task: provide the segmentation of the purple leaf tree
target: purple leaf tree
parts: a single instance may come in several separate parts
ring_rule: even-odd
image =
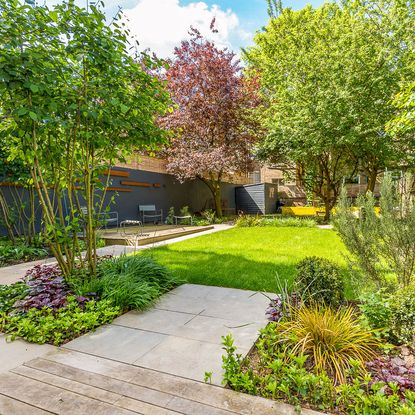
[[[225,178],[235,174],[248,172],[252,163],[252,149],[261,132],[260,124],[253,111],[260,105],[258,90],[259,86],[256,77],[245,75],[235,54],[231,51],[217,48],[214,43],[204,38],[197,29],[191,28],[190,32],[191,38],[183,42],[175,49],[174,56],[166,73],[167,86],[175,104],[173,111],[162,119],[163,126],[173,132],[167,152],[167,170],[181,181],[198,178],[206,184],[211,191],[217,216],[222,216],[221,185]],[[212,32],[216,31],[213,20],[211,27]]]

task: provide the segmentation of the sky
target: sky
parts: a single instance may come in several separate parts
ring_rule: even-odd
[[[149,49],[160,57],[164,58],[171,57],[175,46],[179,45],[181,41],[188,36],[188,31],[191,25],[199,29],[203,35],[214,40],[219,47],[227,47],[233,50],[239,55],[240,49],[251,44],[255,32],[263,27],[267,22],[267,0],[104,0],[106,13],[109,19],[116,13],[120,6],[123,10],[131,32],[139,42],[142,49]],[[283,0],[283,6],[299,9],[310,3],[314,6],[320,5],[324,0]],[[218,34],[214,35],[209,30],[210,23],[215,16]],[[80,6],[88,0],[78,0]],[[56,2],[61,0],[46,0],[47,3]]]

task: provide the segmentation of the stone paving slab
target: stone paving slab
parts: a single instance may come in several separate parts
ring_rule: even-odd
[[[242,394],[226,389],[148,369],[64,349],[59,350],[33,360],[7,374],[0,375],[0,408],[11,408],[6,414],[41,414],[52,413],[66,415],[122,414],[167,415],[295,415],[299,414],[294,407],[258,397]],[[319,415],[316,411],[302,410],[302,415]]]
[[[91,354],[127,363],[132,363],[140,357],[153,349],[164,340],[167,336],[159,333],[139,330],[111,324],[98,328],[95,332],[91,332],[68,343],[64,347],[69,349]]]
[[[166,340],[162,342],[149,353],[147,353],[136,360],[132,364],[152,369],[199,381],[203,381],[205,372],[212,372],[212,382],[217,385],[220,385],[222,380],[222,359],[223,351],[221,345],[173,336],[169,336]],[[240,353],[245,354],[250,350],[238,348]]]
[[[194,315],[166,310],[153,309],[146,312],[132,311],[124,314],[113,321],[112,324],[138,329],[160,333],[168,335],[169,334],[174,334],[183,326],[189,323],[194,317]]]
[[[197,315],[188,322],[177,329],[174,333],[176,336],[188,339],[197,340],[203,342],[208,342],[222,345],[222,335],[231,334],[236,341],[239,347],[249,350],[253,344],[252,338],[258,334],[260,329],[264,328],[264,322],[251,322],[247,321],[242,323],[232,320],[217,318],[207,317],[203,315]]]
[[[153,309],[143,312],[129,312],[118,318],[111,324],[70,342],[63,347],[76,351],[87,353],[106,358],[169,373],[199,381],[203,381],[205,372],[213,372],[212,382],[220,386],[222,378],[222,336],[232,334],[239,353],[246,354],[257,339],[259,330],[266,325],[265,310],[269,301],[267,297],[252,291],[188,284],[184,284],[162,297]]]
[[[44,355],[47,353],[56,349],[54,346],[46,344],[42,345],[31,343],[18,339],[12,342],[7,340],[8,335],[4,334],[0,334],[0,373],[5,372],[22,364],[27,361]],[[4,412],[0,412],[1,415]]]

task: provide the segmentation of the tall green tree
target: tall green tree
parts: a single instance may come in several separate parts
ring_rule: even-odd
[[[1,133],[12,153],[11,158],[21,159],[28,168],[42,208],[45,231],[52,251],[65,275],[71,275],[77,255],[82,263],[77,236],[84,229],[87,245],[86,264],[94,274],[96,265],[96,232],[101,212],[105,210],[106,183],[101,182],[100,175],[134,148],[151,149],[164,141],[164,134],[155,121],[167,110],[169,98],[161,81],[149,73],[162,64],[146,55],[133,56],[128,33],[118,15],[109,27],[102,11],[98,7],[90,6],[88,10],[79,7],[72,1],[52,7],[32,7],[15,0],[0,0],[0,87],[2,114]],[[65,200],[69,206],[65,210]]]
[[[381,13],[374,14],[374,2],[345,1],[340,4],[333,2],[326,3],[315,9],[310,6],[298,11],[285,8],[273,14],[266,28],[255,36],[255,46],[246,51],[245,56],[250,70],[261,78],[263,96],[268,105],[263,114],[263,121],[269,132],[259,149],[259,156],[269,160],[284,160],[300,166],[303,173],[303,184],[323,201],[326,210],[326,219],[335,204],[343,181],[359,172],[368,175],[368,189],[373,190],[378,173],[393,162],[394,144],[384,127],[395,111],[390,102],[391,98],[397,91],[402,77],[408,73],[401,57],[401,44],[396,41],[399,34],[395,30],[391,39],[390,11],[381,4]]]

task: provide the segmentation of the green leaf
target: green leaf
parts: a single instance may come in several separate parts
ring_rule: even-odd
[[[30,88],[33,93],[37,93],[39,91],[39,87],[38,86],[34,84],[30,84]]]
[[[30,117],[33,121],[37,121],[38,119],[37,114],[31,111],[29,111],[29,115]]]
[[[23,108],[19,108],[17,111],[17,115],[19,116],[22,116],[26,114],[27,114],[28,111],[27,108],[21,107]]]
[[[123,114],[127,113],[130,108],[130,107],[127,106],[123,104],[121,104],[120,107],[121,111]]]
[[[55,22],[59,21],[58,20],[58,12],[56,11],[51,11],[50,14],[50,18]]]
[[[52,111],[56,111],[58,108],[58,106],[56,102],[55,101],[51,101],[49,105],[50,110]]]

